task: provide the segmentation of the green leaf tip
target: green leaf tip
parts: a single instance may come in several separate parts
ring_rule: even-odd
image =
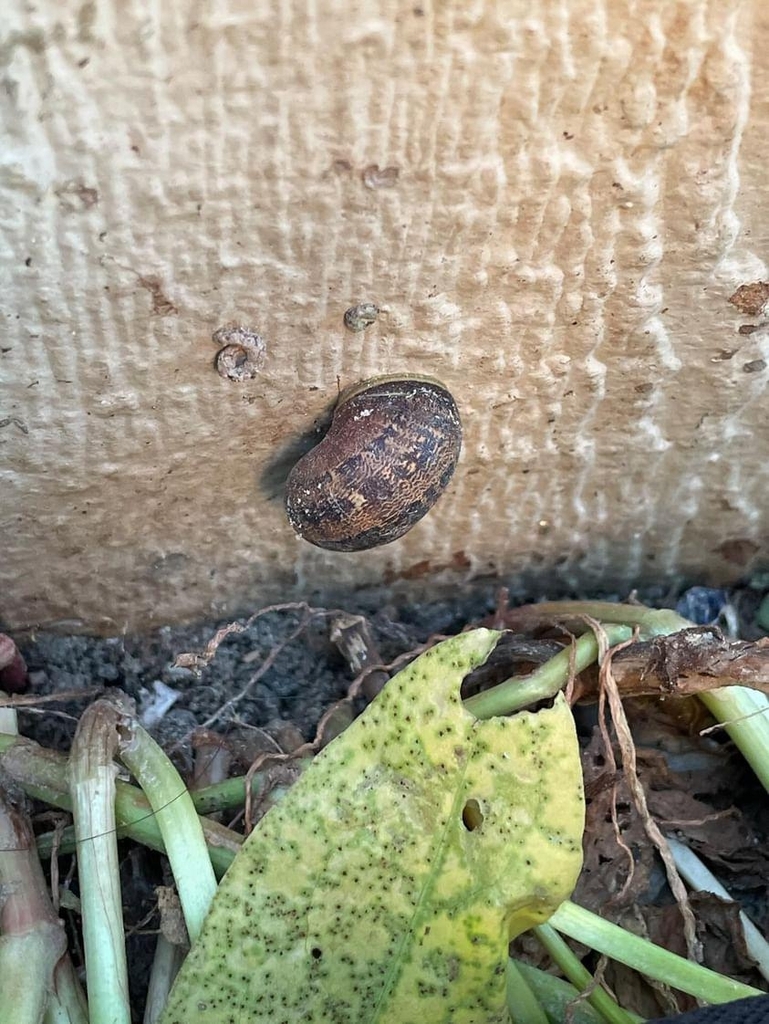
[[[429,650],[391,680],[374,703],[316,759],[283,801],[266,815],[244,845],[221,884],[209,914],[172,991],[162,1024],[287,1024],[291,1022],[433,1024],[492,1024],[507,1021],[504,974],[509,937],[547,918],[572,891],[580,868],[584,809],[577,741],[571,713],[562,696],[550,708],[509,718],[477,719],[462,707],[459,688],[465,675],[484,661],[498,640],[498,632],[480,629],[452,638]]]

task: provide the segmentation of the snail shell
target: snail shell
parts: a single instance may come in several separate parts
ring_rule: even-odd
[[[287,479],[286,508],[288,519],[297,534],[318,547],[349,552],[363,550],[392,542],[403,535],[433,507],[453,475],[461,451],[462,427],[456,403],[445,386],[429,377],[386,376],[373,378],[348,388],[340,395],[330,428],[322,441],[296,464]]]

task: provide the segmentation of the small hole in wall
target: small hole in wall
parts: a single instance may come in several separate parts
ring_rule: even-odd
[[[480,827],[483,823],[484,818],[478,801],[471,797],[466,803],[462,812],[462,820],[463,824],[468,831],[473,831]]]

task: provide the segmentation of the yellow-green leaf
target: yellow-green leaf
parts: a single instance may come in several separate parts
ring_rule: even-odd
[[[161,1024],[287,1024],[300,1021],[327,1024],[486,1024],[506,1021],[504,971],[509,937],[544,919],[570,894],[580,868],[584,810],[577,742],[570,710],[560,697],[550,709],[480,722],[462,708],[459,692],[463,676],[486,659],[500,634],[477,629],[437,645],[392,679],[360,718],[320,754],[282,802],[271,810],[251,835],[222,882],[202,931],[177,980]]]

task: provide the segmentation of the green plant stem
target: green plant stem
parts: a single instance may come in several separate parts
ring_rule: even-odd
[[[54,971],[54,988],[47,1006],[43,1024],[88,1024],[88,1011],[87,1002],[70,957],[67,955],[59,961]]]
[[[0,767],[32,798],[67,811],[72,811],[72,800],[67,787],[67,758],[57,752],[49,750],[28,739],[0,733]],[[147,799],[138,788],[118,780],[116,786],[115,816],[119,836],[125,836],[165,854],[165,846],[153,812]],[[209,819],[200,818],[212,862],[219,878],[225,873],[242,842],[242,836]],[[74,829],[66,828],[62,832],[61,852],[70,852],[75,849],[76,841]],[[51,857],[54,838],[52,833],[38,838],[38,849],[42,856]],[[239,802],[243,803],[244,783],[243,778],[229,780],[233,802],[230,806],[237,806],[235,791],[240,793]],[[208,798],[208,790],[193,795],[193,802],[200,798],[202,805]],[[260,780],[255,780],[253,790],[255,794],[259,792]]]
[[[218,885],[207,850],[203,831],[190,794],[170,760],[160,747],[135,719],[125,719],[121,729],[120,758],[130,770],[145,793],[154,812],[172,869],[190,939],[193,943],[198,936]]]
[[[158,936],[148,987],[143,1024],[155,1024],[160,1019],[168,997],[171,987],[184,959],[185,952],[184,948],[169,941],[161,932]]]
[[[506,982],[507,1004],[512,1024],[549,1024],[548,1017],[531,987],[514,959],[508,958],[506,965]]]
[[[243,836],[213,821],[203,818],[201,823],[206,841],[208,852],[216,877],[221,879],[231,864],[243,841]],[[130,824],[117,825],[118,838],[126,837],[165,855],[166,849],[159,829],[153,818],[141,817],[135,827]],[[77,842],[74,829],[68,826],[58,832],[41,833],[37,838],[38,855],[45,861],[55,854],[60,855],[76,852]],[[71,809],[62,802],[58,806],[65,810]]]
[[[765,789],[769,792],[769,695],[745,686],[728,686],[698,693],[698,697],[711,713],[724,727],[752,768]],[[527,613],[542,618],[578,620],[580,616],[588,616],[603,623],[621,623],[639,628],[642,637],[666,636],[695,626],[691,621],[668,609],[651,609],[644,606],[607,602],[567,601],[563,602],[546,602],[526,609]],[[576,621],[574,628],[589,629],[588,624]]]
[[[556,601],[542,603],[526,607],[526,612],[533,618],[565,620],[577,620],[586,616],[599,621],[603,624],[612,623],[638,627],[642,638],[647,638],[674,633],[682,629],[692,627],[693,623],[671,609],[652,609],[645,606],[601,601]],[[580,627],[586,631],[590,628],[588,624],[583,622]]]
[[[71,811],[71,799],[68,787],[68,762],[66,756],[43,747],[27,738],[0,732],[0,765],[24,790],[30,798]]]
[[[66,938],[62,925],[53,909],[39,860],[36,854],[34,838],[27,816],[11,804],[0,788],[0,933],[0,1024],[39,1024],[54,988],[54,976],[57,965],[66,954]]]
[[[677,868],[681,875],[694,891],[711,893],[728,902],[734,902],[733,898],[720,882],[690,848],[671,836],[666,836],[667,840]],[[769,944],[744,911],[740,910],[739,916],[748,953],[756,963],[757,968],[765,979],[769,980]]]
[[[109,701],[99,700],[85,710],[78,724],[70,757],[70,783],[75,827],[78,843],[78,865],[90,1024],[129,1024],[131,1020],[119,874],[115,814],[115,780],[117,772],[114,756],[118,743],[117,724],[121,711]]]
[[[0,893],[6,893],[0,900],[0,976],[0,986],[3,996],[0,1006],[0,1024],[6,1024],[8,1012],[13,1024],[20,1024],[28,1019],[39,1021],[42,1007],[44,1024],[88,1024],[86,1000],[66,948],[66,937],[59,918],[53,907],[28,818],[6,801],[0,787]],[[15,736],[18,730],[16,710],[0,707],[0,730]],[[62,760],[61,776],[66,785],[66,761]],[[14,985],[19,985],[17,994],[11,990]]]
[[[597,659],[600,645],[592,632],[579,637],[574,643],[557,654],[527,676],[509,679],[464,701],[464,708],[480,719],[511,714],[537,701],[552,697],[567,684],[572,665],[575,673],[583,671]],[[606,627],[608,641],[611,647],[632,637],[632,631],[625,626]]]
[[[247,780],[246,776],[239,776],[192,791],[192,798],[198,814],[206,815],[224,810],[243,809],[246,795]],[[263,781],[261,775],[255,774],[251,780],[251,793],[254,798],[260,796],[263,788]],[[303,769],[311,763],[311,758],[293,761],[291,766]],[[276,789],[270,790],[270,800],[276,800]]]
[[[59,806],[61,797],[66,791],[61,776],[66,767],[66,756],[51,750],[13,732],[0,730],[0,762],[25,788],[29,795],[44,802]],[[246,776],[239,776],[193,791],[192,796],[197,812],[203,816],[218,811],[243,808],[246,791]],[[146,797],[135,787],[117,780],[119,808],[121,792],[134,803],[136,810],[152,816],[152,812]],[[251,781],[252,796],[256,798],[260,795],[263,784],[262,777],[255,773]]]
[[[602,1019],[610,1024],[635,1024],[640,1018],[622,1009],[600,985],[595,985],[592,975],[582,964],[564,940],[550,924],[544,924],[533,928],[534,932],[553,960],[579,993],[589,992],[586,998]]]
[[[0,1024],[37,1024],[41,1020],[49,997],[51,968],[49,955],[52,940],[58,936],[53,925],[43,925],[37,929],[24,935],[0,936],[0,993],[2,997],[0,1004]]]
[[[572,1024],[604,1024],[603,1020],[587,1001],[580,999],[580,995],[576,988],[568,982],[522,961],[516,961],[518,971],[527,981],[552,1024],[562,1024],[567,1020]]]
[[[699,693],[699,698],[714,717],[722,724],[745,758],[768,793],[769,791],[769,698],[765,693],[742,686],[730,686]]]
[[[629,932],[566,900],[549,919],[549,924],[563,934],[593,948],[601,953],[657,980],[712,1003],[722,1003],[745,997],[764,994],[759,990],[733,980],[683,958]]]

